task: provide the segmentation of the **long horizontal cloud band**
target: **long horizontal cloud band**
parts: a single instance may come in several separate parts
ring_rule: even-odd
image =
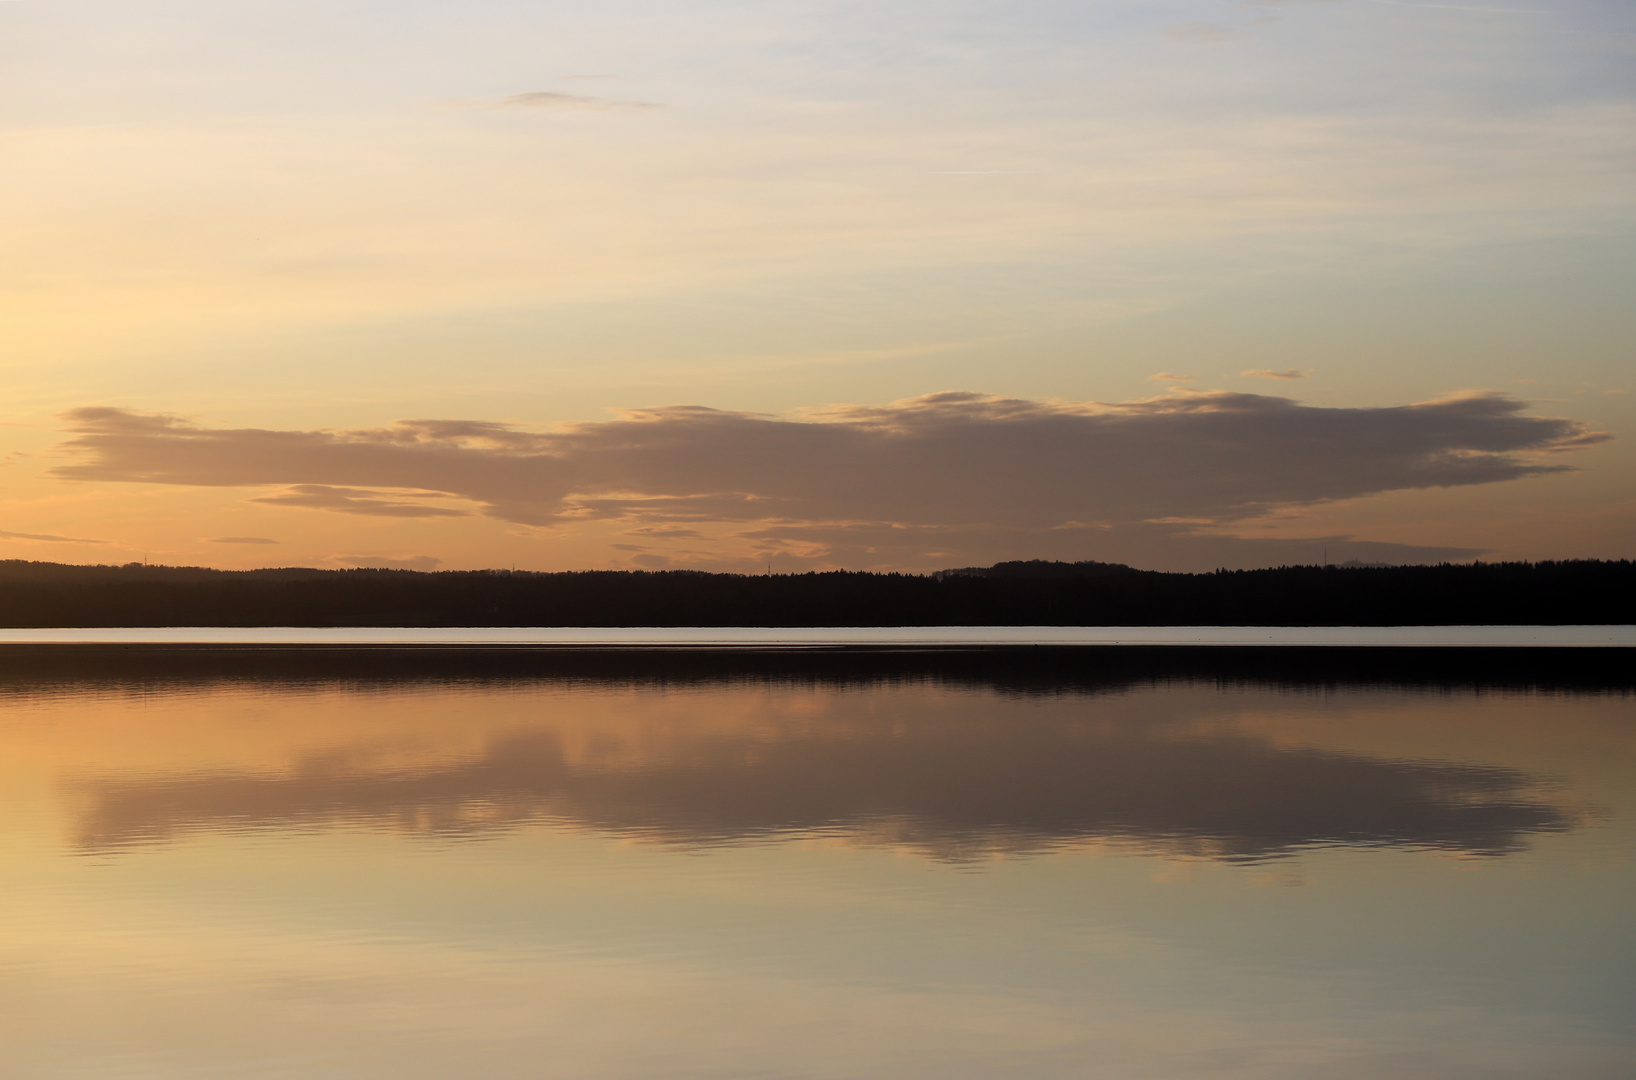
[[[542,433],[478,421],[408,420],[378,430],[288,431],[204,428],[173,416],[89,407],[68,415],[74,435],[65,446],[82,459],[53,470],[60,479],[210,486],[287,486],[262,502],[385,516],[450,516],[466,512],[436,497],[466,499],[486,514],[525,525],[588,517],[713,521],[876,522],[915,526],[989,525],[1036,531],[1073,523],[1115,526],[1143,522],[1231,523],[1275,509],[1395,490],[1490,483],[1571,468],[1541,457],[1605,439],[1572,420],[1525,415],[1525,403],[1496,394],[1470,394],[1401,407],[1344,409],[1305,406],[1287,398],[1222,392],[1177,394],[1123,404],[1049,403],[950,392],[874,407],[838,407],[794,419],[685,406],[646,410]]]

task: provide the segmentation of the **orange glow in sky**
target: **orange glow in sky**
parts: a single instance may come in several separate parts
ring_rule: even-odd
[[[1102,559],[1167,570],[1331,561],[1628,557],[1636,531],[1632,287],[1636,285],[1636,96],[1628,77],[1636,36],[1628,5],[1586,0],[1543,8],[1212,0],[878,4],[289,2],[222,5],[198,0],[0,1],[0,184],[1,558],[215,565],[926,570],[1016,558]]]

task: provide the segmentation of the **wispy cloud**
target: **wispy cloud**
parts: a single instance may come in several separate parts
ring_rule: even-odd
[[[507,96],[492,102],[496,107],[520,109],[610,111],[638,111],[658,109],[664,107],[657,103],[608,98],[548,91],[531,91]]]
[[[649,526],[629,530],[629,534],[663,540],[700,538],[702,534],[694,529],[677,526]]]
[[[0,540],[19,540],[39,542],[90,544],[105,544],[111,542],[106,540],[69,537],[50,534],[40,534],[4,531],[0,531]]]
[[[1369,2],[1387,6],[1441,10],[1449,10],[1497,14],[1553,15],[1557,13],[1548,9],[1529,9],[1502,7],[1409,2],[1405,0],[1369,0]]]
[[[1188,22],[1169,27],[1165,32],[1167,37],[1180,42],[1212,44],[1225,42],[1239,36],[1239,32],[1229,27],[1209,22]]]
[[[215,543],[234,544],[265,545],[280,544],[279,540],[261,537],[241,536],[225,536],[210,538],[209,542]]]
[[[1197,377],[1185,374],[1164,371],[1148,376],[1149,380],[1156,381],[1179,382],[1193,382],[1198,381]]]
[[[1525,403],[1498,393],[1472,393],[1388,408],[1321,408],[1278,397],[1212,390],[1119,403],[1041,402],[951,391],[879,406],[838,406],[792,418],[682,406],[629,411],[617,419],[534,432],[477,420],[406,420],[386,428],[351,431],[283,431],[205,428],[176,417],[105,408],[80,409],[67,417],[75,435],[63,447],[82,459],[53,471],[64,480],[284,488],[255,500],[265,504],[393,517],[454,517],[471,512],[425,502],[450,497],[467,500],[487,516],[529,525],[597,520],[626,521],[657,539],[708,522],[740,526],[743,541],[818,548],[840,542],[873,548],[890,536],[958,554],[1002,542],[1011,554],[1074,543],[1112,545],[1232,528],[1276,512],[1388,491],[1488,484],[1569,470],[1555,455],[1606,439],[1573,420],[1527,415]],[[1091,525],[1074,538],[1065,523]]]
[[[299,484],[277,494],[255,498],[255,502],[273,505],[337,511],[372,516],[420,518],[469,516],[469,511],[402,501],[375,490],[344,488],[313,484]]]
[[[1240,372],[1240,377],[1247,377],[1280,380],[1294,380],[1306,377],[1312,374],[1313,369],[1292,369],[1279,370],[1269,369],[1253,369]]]

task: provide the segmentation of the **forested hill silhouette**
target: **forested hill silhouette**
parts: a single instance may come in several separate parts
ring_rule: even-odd
[[[975,625],[1339,625],[1626,624],[1636,622],[1636,564],[1628,560],[1446,564],[1431,566],[1299,566],[1196,574],[1143,571],[1119,564],[1022,561],[922,575],[854,572],[752,575],[673,571],[536,572],[277,569],[235,571],[136,564],[87,566],[0,560],[0,627],[304,626],[818,626]]]

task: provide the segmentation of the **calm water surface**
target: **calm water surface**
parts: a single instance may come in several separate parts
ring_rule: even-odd
[[[397,664],[334,655],[265,663],[239,657],[10,659],[0,665],[0,1073],[9,1078],[1033,1078],[1625,1078],[1636,1074],[1636,705],[1628,686],[1528,679],[1346,677],[1145,670],[1087,657],[1008,665],[979,659],[836,661],[514,660],[501,670],[409,658]]]

